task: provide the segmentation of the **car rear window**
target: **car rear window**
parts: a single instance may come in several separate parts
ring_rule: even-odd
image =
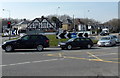
[[[39,39],[43,39],[47,40],[49,39],[45,36],[41,35],[40,34]]]

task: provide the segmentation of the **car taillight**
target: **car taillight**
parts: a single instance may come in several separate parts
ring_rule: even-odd
[[[49,40],[46,40],[46,42],[49,42]]]

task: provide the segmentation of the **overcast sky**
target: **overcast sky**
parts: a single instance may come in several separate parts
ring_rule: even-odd
[[[62,15],[66,14],[72,17],[73,15],[77,18],[87,18],[94,19],[101,22],[105,22],[114,18],[118,18],[118,2],[2,2],[1,4],[0,2],[0,6],[1,8],[0,13],[2,13],[2,18],[8,18],[9,16],[9,12],[7,11],[10,11],[10,17],[15,18],[23,19],[24,18],[33,20],[31,19],[33,19],[37,17],[37,18],[42,16],[45,15],[43,16],[58,14],[58,15]],[[2,9],[5,9],[3,12]]]

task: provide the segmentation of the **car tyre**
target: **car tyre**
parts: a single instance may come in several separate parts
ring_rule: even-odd
[[[43,46],[42,45],[38,45],[37,48],[38,51],[42,51],[43,50]]]
[[[69,50],[73,49],[72,48],[72,45],[68,45],[67,48]]]
[[[92,47],[89,43],[87,46],[88,50],[89,49]]]
[[[7,52],[10,52],[14,50],[12,46],[13,45],[7,45],[5,48],[6,53]]]

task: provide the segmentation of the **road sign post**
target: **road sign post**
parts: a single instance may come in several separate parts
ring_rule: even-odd
[[[8,27],[6,28],[9,28],[9,41],[11,38],[11,22],[9,20],[7,24],[8,24]]]

